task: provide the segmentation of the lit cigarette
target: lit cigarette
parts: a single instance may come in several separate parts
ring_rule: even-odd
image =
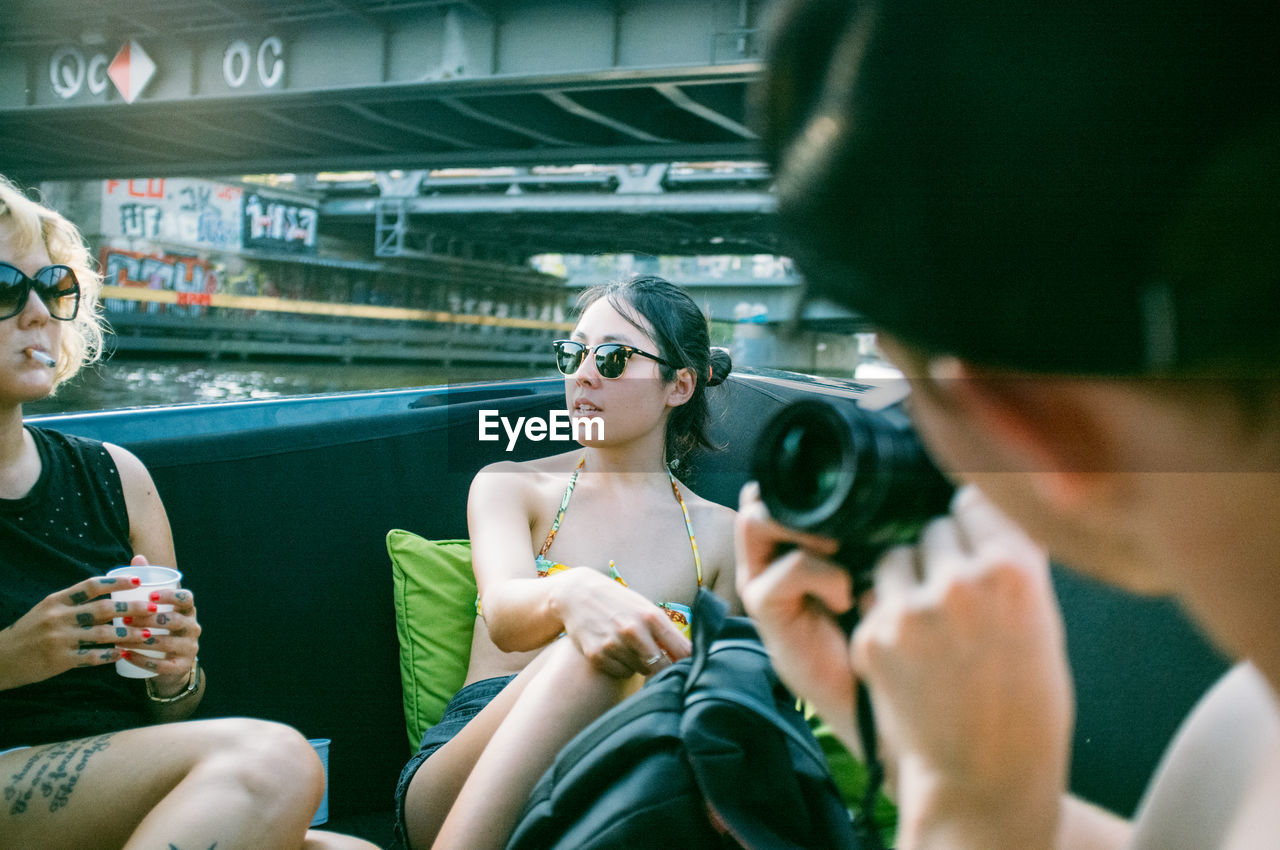
[[[30,347],[24,350],[28,356],[45,366],[52,369],[56,364],[56,359],[44,352]]]

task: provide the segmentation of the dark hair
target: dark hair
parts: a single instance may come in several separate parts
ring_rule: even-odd
[[[755,108],[776,180],[780,223],[790,251],[812,288],[926,352],[954,354],[980,363],[1053,373],[1190,374],[1222,366],[1225,373],[1280,368],[1280,206],[1280,78],[1275,66],[1280,4],[1253,0],[1079,0],[1064,5],[1015,1],[956,4],[938,0],[805,0],[781,6]]]
[[[587,288],[578,296],[577,307],[579,313],[602,298],[638,330],[652,336],[658,348],[658,354],[677,368],[690,368],[696,378],[696,386],[690,400],[673,410],[667,422],[665,438],[666,462],[677,467],[696,447],[715,448],[708,435],[710,413],[705,390],[722,383],[732,370],[730,353],[720,348],[711,348],[707,320],[692,298],[681,288],[662,278],[654,276],[638,276]],[[659,373],[666,383],[675,379],[675,369],[659,364]]]

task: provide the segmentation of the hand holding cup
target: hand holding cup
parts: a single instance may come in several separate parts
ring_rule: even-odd
[[[174,568],[142,564],[114,568],[105,575],[110,578],[134,577],[139,579],[138,584],[132,584],[126,589],[111,592],[111,599],[116,602],[144,602],[150,600],[154,594],[168,590],[177,590],[183,575]],[[147,669],[125,658],[116,661],[116,670],[119,675],[131,678],[150,678],[159,674],[155,669]],[[167,653],[146,649],[133,649],[128,651],[146,657],[138,662],[145,664],[145,658],[164,659]],[[172,604],[150,603],[155,605],[155,614],[169,614],[175,610]],[[115,617],[113,622],[118,634],[123,635],[126,625],[123,617]],[[170,634],[169,629],[157,626],[149,629],[150,635]]]

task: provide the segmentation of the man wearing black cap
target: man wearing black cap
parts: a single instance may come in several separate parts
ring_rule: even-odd
[[[831,551],[823,540],[799,537],[771,523],[751,486],[744,492],[739,527],[740,590],[784,676],[856,750],[852,682],[861,677],[870,687],[900,812],[900,848],[1122,847],[1147,848],[1275,848],[1280,832],[1280,158],[1280,4],[1255,0],[1062,3],[807,0],[783,6],[760,100],[784,230],[812,291],[857,309],[878,326],[886,352],[913,381],[913,417],[939,462],[968,485],[914,547],[891,550],[876,567],[874,600],[850,643],[829,613],[849,607],[849,578],[818,556]],[[1174,595],[1218,647],[1240,663],[1203,698],[1170,747],[1132,824],[1065,796],[1072,692],[1045,554],[1126,589]],[[775,559],[778,542],[797,540],[805,546]]]

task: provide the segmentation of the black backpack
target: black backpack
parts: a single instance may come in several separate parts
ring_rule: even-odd
[[[725,604],[711,593],[701,590],[693,608],[693,655],[658,673],[636,694],[599,718],[569,742],[536,786],[507,846],[508,850],[668,850],[672,847],[762,850],[853,850],[857,847],[848,812],[837,791],[820,748],[791,696],[778,680],[752,624],[747,618],[727,616]]]

